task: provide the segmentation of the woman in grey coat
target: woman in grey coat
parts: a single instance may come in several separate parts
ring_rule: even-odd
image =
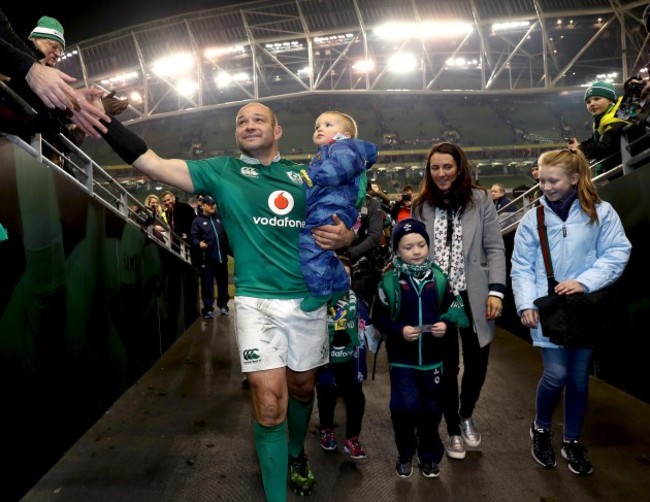
[[[493,339],[495,319],[501,315],[506,287],[506,269],[505,248],[495,208],[488,191],[472,183],[470,167],[462,148],[450,143],[440,143],[433,146],[427,157],[426,170],[412,209],[412,217],[424,222],[431,237],[429,256],[447,272],[455,288],[463,298],[471,327],[458,330],[461,339],[464,369],[459,393],[458,383],[459,357],[458,336],[448,336],[449,344],[444,364],[443,409],[449,437],[446,447],[448,457],[461,460],[465,457],[465,445],[478,448],[482,438],[474,422],[472,415],[486,377],[490,343]]]

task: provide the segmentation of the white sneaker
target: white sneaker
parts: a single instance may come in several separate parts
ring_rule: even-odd
[[[472,447],[478,447],[481,442],[481,435],[476,427],[472,417],[465,419],[461,417],[461,431],[462,437],[464,441],[467,446]]]
[[[449,437],[448,441],[445,446],[447,456],[453,459],[461,460],[465,458],[466,454],[465,448],[461,436],[455,435]]]

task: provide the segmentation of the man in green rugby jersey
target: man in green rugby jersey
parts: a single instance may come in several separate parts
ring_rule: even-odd
[[[235,296],[236,334],[242,369],[250,382],[255,418],[253,426],[255,443],[267,501],[284,501],[287,493],[287,475],[294,491],[302,495],[309,493],[315,481],[304,451],[304,442],[312,411],[317,368],[326,363],[329,355],[325,306],[309,313],[300,309],[300,303],[309,293],[300,269],[298,242],[305,215],[305,194],[299,171],[307,167],[280,157],[278,142],[282,135],[282,129],[271,109],[261,103],[249,103],[239,110],[236,117],[235,137],[242,154],[238,157],[217,157],[200,160],[163,159],[147,147],[144,141],[114,119],[106,125],[109,131],[103,137],[124,160],[151,178],[176,187],[189,193],[210,195],[217,202],[235,259]],[[334,216],[332,224],[314,229],[314,240],[324,249],[339,249],[352,244],[356,234]]]

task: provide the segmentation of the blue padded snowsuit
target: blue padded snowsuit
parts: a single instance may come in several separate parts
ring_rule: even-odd
[[[374,164],[377,158],[378,146],[372,143],[357,139],[344,138],[320,147],[303,176],[306,181],[306,211],[305,226],[301,232],[299,241],[301,266],[307,287],[313,296],[327,296],[333,293],[347,292],[350,287],[350,280],[336,253],[331,250],[324,250],[315,243],[311,234],[312,229],[327,224],[333,224],[332,215],[336,214],[349,229],[357,220],[358,205],[363,201],[366,187],[365,171]]]

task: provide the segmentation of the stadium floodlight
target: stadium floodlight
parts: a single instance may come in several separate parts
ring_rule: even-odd
[[[192,96],[195,92],[197,90],[198,86],[197,82],[188,78],[182,78],[176,83],[176,88],[179,94],[183,96],[188,97]]]
[[[387,62],[387,67],[390,71],[395,72],[408,72],[413,70],[417,68],[417,61],[416,57],[412,54],[408,53],[397,53],[390,57]]]
[[[132,91],[129,95],[129,103],[132,104],[140,104],[144,101],[143,100],[142,94],[138,91]]]
[[[346,33],[344,34],[337,34],[326,36],[316,36],[313,40],[315,45],[321,46],[325,45],[329,46],[342,44],[347,43],[355,37],[352,33]]]
[[[410,38],[416,36],[424,39],[431,38],[456,37],[464,36],[472,32],[474,28],[472,24],[464,21],[443,21],[440,22],[405,23],[393,22],[381,25],[374,29],[373,33],[378,36],[387,40],[397,40]]]
[[[304,49],[304,45],[301,41],[295,40],[290,41],[286,41],[270,43],[265,44],[265,48],[267,51],[277,53],[295,51]]]
[[[60,60],[64,60],[72,57],[78,55],[78,50],[76,49],[73,50],[63,54],[59,59]]]
[[[130,82],[134,80],[139,79],[139,72],[133,71],[116,75],[106,79],[102,79],[100,83],[105,86],[126,86]]]
[[[448,67],[461,68],[480,68],[480,61],[477,59],[469,59],[462,57],[457,57],[455,58],[450,58],[445,61],[445,65]]]
[[[305,66],[297,71],[297,74],[298,76],[309,77],[313,72],[312,68],[308,66]]]
[[[511,21],[513,22],[494,23],[492,26],[492,33],[501,32],[510,32],[514,31],[527,30],[530,25],[530,21]]]
[[[193,70],[195,63],[194,57],[189,53],[178,53],[155,61],[152,66],[153,72],[160,76],[176,76],[185,74]]]
[[[233,82],[237,82],[243,84],[250,83],[251,79],[250,75],[245,72],[239,72],[232,74],[225,71],[220,71],[215,75],[214,79],[215,83],[219,89],[223,89],[229,87]]]
[[[231,55],[240,56],[245,54],[245,48],[240,45],[235,46],[223,47],[216,47],[208,48],[204,50],[204,56],[209,60],[213,60],[225,55]]]
[[[352,68],[356,71],[363,73],[367,73],[375,69],[375,65],[374,61],[370,60],[360,60],[353,64]]]
[[[581,87],[587,87],[591,86],[595,82],[606,82],[614,84],[617,80],[619,76],[618,72],[612,72],[608,73],[597,74],[596,76],[590,77],[587,82],[581,85]]]

